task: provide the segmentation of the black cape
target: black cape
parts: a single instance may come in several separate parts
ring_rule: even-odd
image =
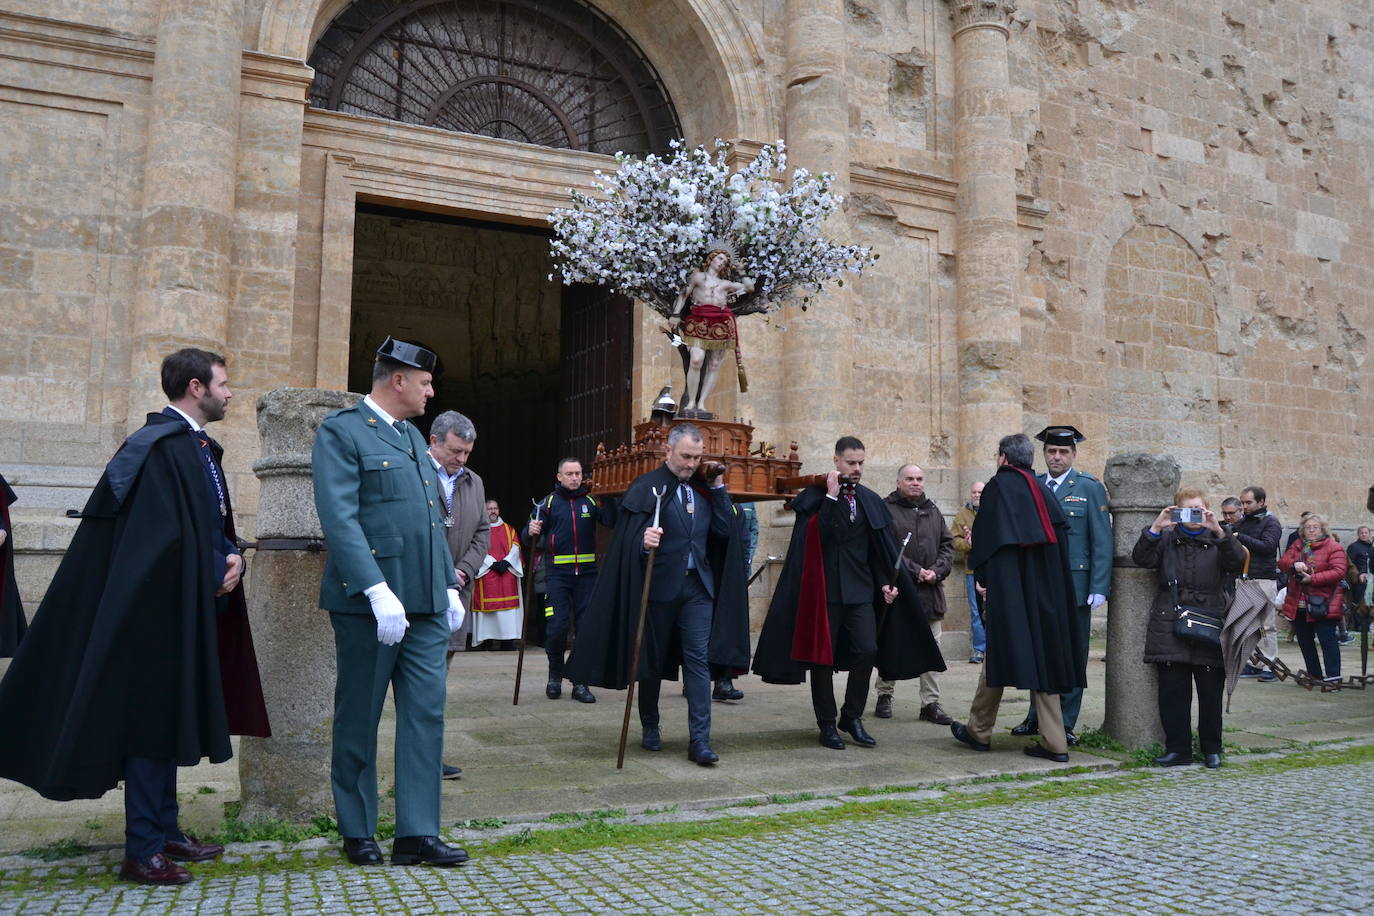
[[[232,519],[223,519],[207,492],[206,475],[184,421],[150,413],[147,424],[131,436],[111,460],[82,513],[82,520],[0,688],[0,777],[16,780],[55,800],[99,797],[122,780],[125,756],[175,760],[179,766],[231,758],[230,732],[263,736],[270,734],[240,584],[218,615],[211,538],[217,524],[232,536]]]
[[[753,669],[766,683],[801,684],[807,671],[817,666],[793,657],[793,644],[802,592],[803,571],[807,561],[807,530],[826,497],[824,488],[808,487],[792,500],[791,507],[796,517],[789,547],[756,648]],[[876,667],[882,679],[899,680],[915,678],[928,671],[946,671],[945,662],[918,601],[916,584],[904,567],[897,570],[898,597],[891,606],[885,604],[880,587],[888,583],[890,575],[876,575],[873,604],[878,620]],[[870,489],[859,484],[855,494],[870,525],[870,555],[888,572],[897,566],[898,547],[889,530],[890,515],[880,496]],[[842,629],[839,644],[833,647],[833,670],[849,670],[849,648]],[[819,603],[825,605],[825,595],[820,594]]]
[[[599,578],[563,675],[574,682],[621,690],[628,686],[630,662],[643,592],[644,569],[643,532],[652,524],[655,504],[652,487],[672,492],[679,482],[664,465],[635,479],[620,501],[611,543],[599,567]],[[708,539],[708,557],[717,588],[707,656],[713,678],[731,677],[748,671],[750,647],[747,578],[742,530],[737,517],[727,540],[712,536]],[[652,619],[646,619],[637,674],[638,680],[676,680],[681,662],[681,647],[676,628],[655,629]],[[701,499],[712,499],[710,490],[701,490]]]
[[[14,573],[14,536],[8,507],[16,501],[16,497],[4,477],[0,474],[0,530],[5,531],[5,541],[0,547],[0,657],[12,657],[27,630],[27,622]]]
[[[985,486],[972,532],[972,547],[966,563],[987,590],[982,612],[987,636],[985,675],[987,685],[1059,693],[1086,686],[1086,649],[1073,622],[1078,602],[1067,559],[1068,527],[1057,500],[1044,484],[1025,471],[1003,465]]]

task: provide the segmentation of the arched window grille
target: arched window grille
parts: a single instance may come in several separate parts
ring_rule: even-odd
[[[674,108],[654,68],[627,34],[591,4],[573,0],[359,0],[338,16],[318,42],[308,63],[317,71],[309,102],[315,107],[541,145],[611,154],[661,152],[682,132]]]

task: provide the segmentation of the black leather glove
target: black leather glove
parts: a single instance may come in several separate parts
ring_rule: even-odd
[[[503,573],[509,571],[512,565],[506,560],[497,560],[491,564],[490,569],[492,572]]]

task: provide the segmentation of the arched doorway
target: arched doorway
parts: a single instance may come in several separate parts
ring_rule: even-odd
[[[349,305],[326,318],[330,304],[321,292],[320,339],[347,329],[347,379],[351,390],[366,389],[375,346],[387,333],[418,340],[435,350],[445,368],[428,416],[450,408],[471,416],[479,432],[472,463],[511,519],[522,517],[527,498],[547,489],[557,457],[573,453],[589,464],[598,442],[613,447],[628,439],[631,421],[631,378],[635,359],[634,310],[626,299],[565,287],[552,280],[545,215],[567,201],[568,168],[607,167],[606,152],[663,150],[681,131],[670,99],[645,55],[615,23],[581,0],[360,0],[341,11],[322,33],[309,58],[316,72],[306,123],[307,149],[317,125],[329,147],[325,171],[335,170],[343,194],[333,194],[326,176],[325,263],[329,263],[329,205],[348,222],[335,228],[336,245],[349,273],[335,287]],[[536,198],[528,205],[508,206],[523,196]],[[341,155],[340,144],[361,141]]]

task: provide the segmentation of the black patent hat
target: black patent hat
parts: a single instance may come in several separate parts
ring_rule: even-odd
[[[1076,448],[1076,444],[1085,440],[1086,436],[1072,426],[1062,425],[1058,426],[1048,426],[1035,435],[1036,439],[1048,445],[1065,446],[1072,446]]]
[[[420,346],[393,338],[388,336],[376,352],[378,357],[390,360],[397,363],[433,373],[436,366],[436,357],[433,352]]]

